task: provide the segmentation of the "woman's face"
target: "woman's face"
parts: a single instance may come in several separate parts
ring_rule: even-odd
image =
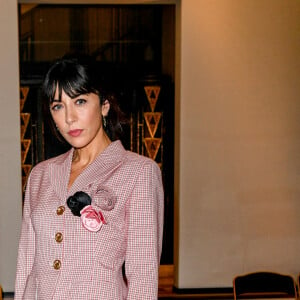
[[[76,148],[80,149],[101,142],[105,135],[102,125],[102,116],[107,116],[109,108],[109,104],[107,103],[101,106],[99,96],[93,93],[80,95],[75,98],[71,98],[62,90],[61,101],[59,101],[58,88],[55,94],[54,100],[50,105],[50,111],[53,119],[60,133],[69,144]]]

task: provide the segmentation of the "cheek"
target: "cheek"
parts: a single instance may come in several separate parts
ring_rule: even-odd
[[[87,114],[87,119],[88,119],[96,123],[100,122],[101,120],[101,116],[100,109],[97,107],[94,108],[96,109],[90,110]]]
[[[93,116],[91,116],[91,120],[93,120],[92,123],[93,127],[98,128],[101,126],[101,116],[100,116],[97,114],[93,114]]]
[[[55,123],[57,123],[57,119],[55,115],[55,114],[52,113],[52,111],[50,111],[50,115],[52,119],[54,122]]]
[[[61,123],[62,119],[60,116],[60,114],[56,112],[57,113],[51,113],[52,118],[55,124],[59,125]]]
[[[65,119],[63,113],[61,112],[56,111],[55,113],[51,113],[52,119],[54,123],[54,124],[61,133],[65,132],[64,131],[65,123]]]

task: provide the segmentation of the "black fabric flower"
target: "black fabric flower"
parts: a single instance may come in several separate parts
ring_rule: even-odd
[[[67,200],[67,204],[73,214],[73,215],[81,217],[80,211],[86,206],[89,205],[91,205],[92,200],[90,196],[86,193],[81,191],[79,191],[74,194],[74,195],[69,197]]]

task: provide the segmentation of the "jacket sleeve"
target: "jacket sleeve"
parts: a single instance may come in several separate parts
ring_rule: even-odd
[[[161,252],[162,248],[163,219],[164,196],[161,176],[161,172],[157,164],[153,161],[147,160],[142,169],[139,175],[132,194],[127,205],[127,245],[125,261],[125,269],[128,285],[128,293],[127,300],[135,300],[139,299],[148,300],[157,300],[158,290],[158,276]]]
[[[18,256],[17,267],[16,279],[15,284],[15,300],[19,300],[23,299],[23,295],[25,290],[27,281],[33,265],[35,249],[35,237],[31,221],[31,214],[30,201],[31,203],[30,194],[30,179],[29,177],[27,184],[25,195],[23,213],[21,233],[19,244]]]

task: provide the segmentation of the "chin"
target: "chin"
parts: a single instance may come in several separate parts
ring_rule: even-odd
[[[74,148],[83,148],[86,144],[79,141],[69,140],[71,139],[67,140],[66,141]]]
[[[87,144],[75,143],[69,143],[73,148],[77,149],[81,149],[85,147],[86,145]]]

